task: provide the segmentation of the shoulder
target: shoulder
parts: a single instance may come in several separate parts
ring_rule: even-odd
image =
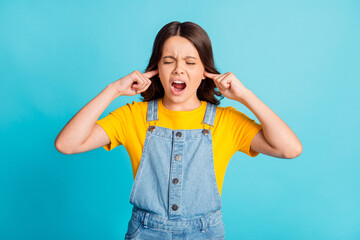
[[[235,108],[231,106],[223,107],[217,106],[216,110],[216,114],[220,116],[218,117],[245,117],[247,116],[243,113],[239,111]]]
[[[148,102],[140,102],[132,101],[132,103],[127,103],[121,107],[120,107],[114,111],[122,110],[131,111],[138,111],[142,109],[146,109],[148,105]]]
[[[113,111],[112,113],[116,115],[123,115],[128,116],[141,114],[145,112],[146,112],[148,106],[148,102],[140,102],[132,101],[132,103],[127,103]]]
[[[244,113],[231,106],[223,107],[218,106],[216,111],[215,122],[216,125],[226,127],[240,126],[244,124],[248,125],[248,123],[254,124],[256,120],[254,120],[249,117]]]

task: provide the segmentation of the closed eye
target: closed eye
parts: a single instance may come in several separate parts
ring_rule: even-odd
[[[164,64],[170,64],[174,62],[172,62],[164,62]],[[188,63],[186,64],[195,65],[195,63],[194,63]]]

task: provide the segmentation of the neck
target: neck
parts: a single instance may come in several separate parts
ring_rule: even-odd
[[[199,99],[189,100],[185,102],[174,102],[170,100],[165,97],[162,98],[162,103],[166,109],[173,111],[191,111],[196,109],[200,107],[202,103],[201,102]]]

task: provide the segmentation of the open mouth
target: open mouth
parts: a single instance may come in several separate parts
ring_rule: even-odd
[[[171,88],[172,90],[175,95],[179,95],[184,92],[184,91],[186,87],[186,83],[181,81],[174,81],[173,83],[172,81]]]
[[[172,82],[172,85],[175,89],[180,91],[181,90],[185,89],[186,85],[184,82],[179,81],[176,81]]]

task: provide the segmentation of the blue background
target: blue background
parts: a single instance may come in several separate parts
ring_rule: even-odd
[[[129,197],[133,181],[130,159],[124,147],[120,146],[109,152],[101,148],[75,155],[63,155],[53,147],[56,136],[73,115],[111,83],[135,70],[144,71],[150,56],[156,33],[167,23],[173,21],[192,21],[203,27],[208,33],[212,42],[216,66],[221,73],[232,71],[241,82],[288,124],[303,144],[303,153],[296,159],[280,159],[261,154],[253,159],[240,152],[236,153],[230,162],[224,181],[222,197],[227,239],[360,239],[360,195],[359,156],[355,153],[359,140],[359,90],[360,70],[360,2],[347,0],[271,1],[42,1],[2,0],[0,4],[0,110],[1,114],[0,209],[0,239],[60,239],[123,239],[131,212]],[[118,98],[111,103],[101,117],[131,101],[139,101],[139,96]],[[225,98],[219,106],[232,106],[258,121],[251,111],[241,104]]]

